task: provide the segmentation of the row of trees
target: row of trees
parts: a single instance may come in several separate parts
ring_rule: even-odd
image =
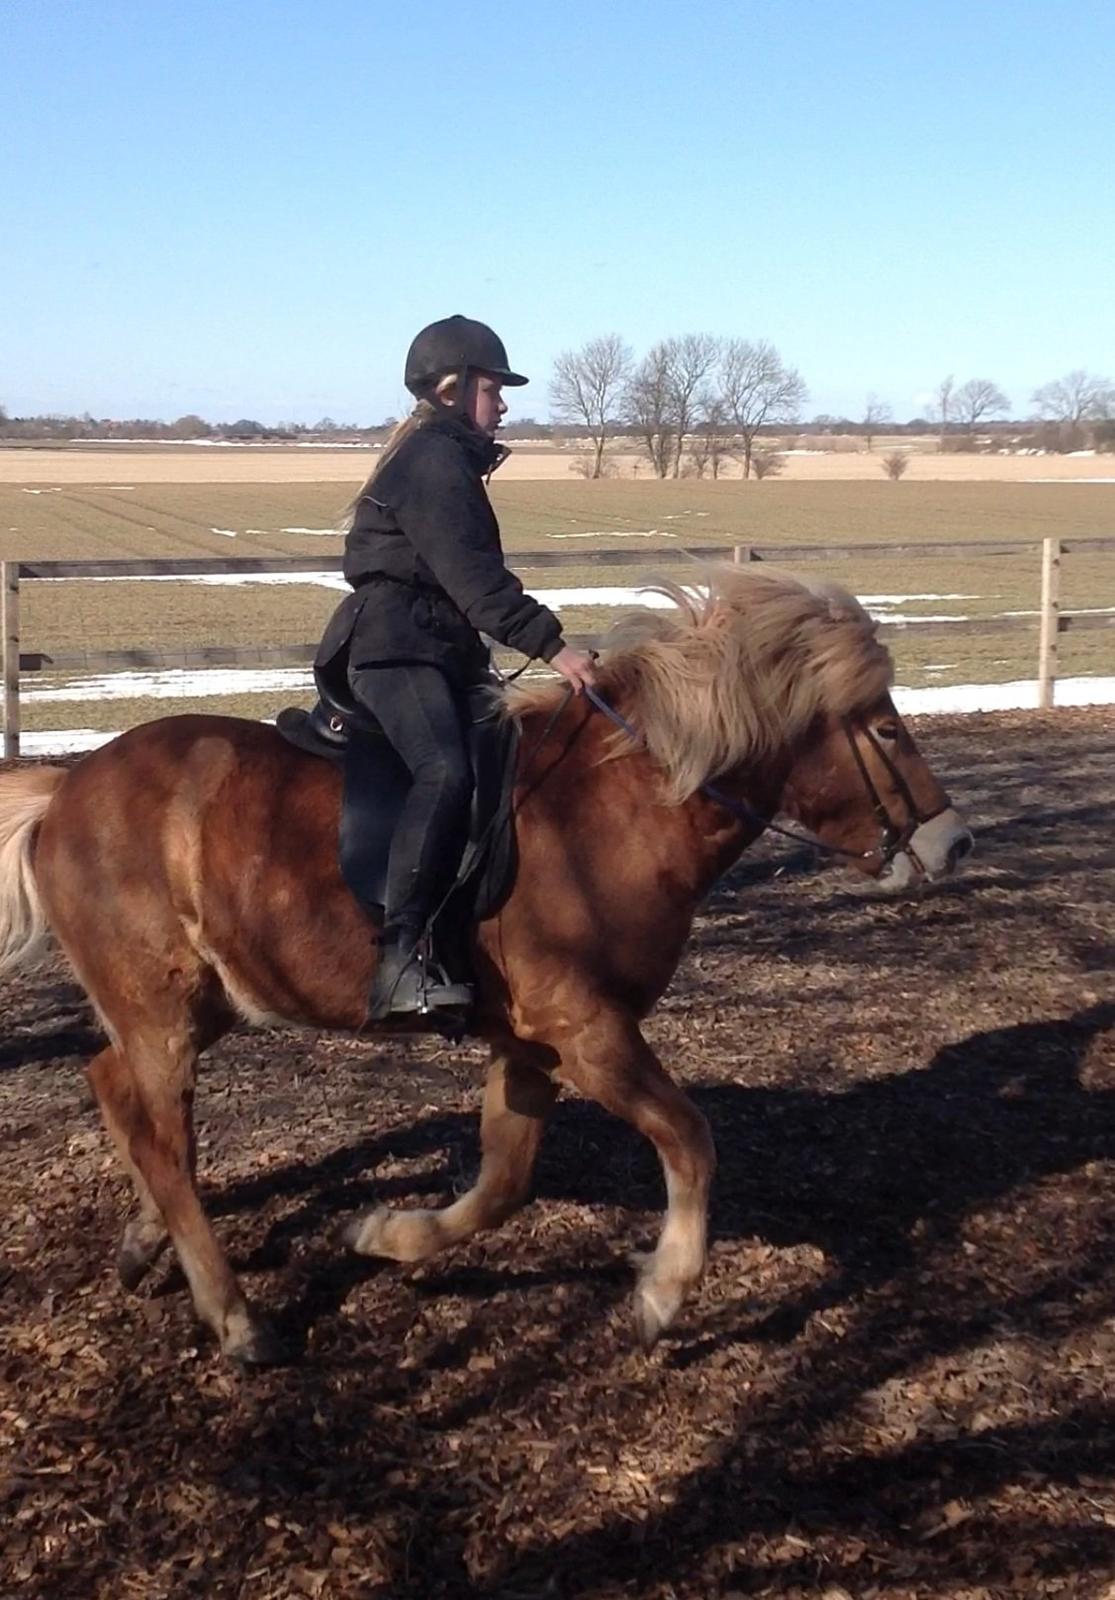
[[[1040,386],[1029,397],[1035,408],[1034,419],[1079,429],[1083,424],[1110,419],[1115,415],[1115,387],[1110,380],[1077,368],[1063,377]],[[940,382],[935,392],[934,419],[944,431],[951,424],[972,430],[983,421],[1006,415],[1010,405],[1006,395],[989,379],[972,379],[958,387],[951,374]]]
[[[770,343],[691,334],[659,341],[640,361],[621,337],[610,333],[558,356],[549,389],[555,424],[523,420],[504,429],[508,439],[589,437],[593,446],[586,471],[595,478],[604,473],[607,442],[620,436],[640,443],[659,478],[680,476],[684,453],[687,471],[718,477],[725,458],[741,459],[745,477],[757,471],[756,441],[796,423],[806,434],[863,436],[869,451],[881,430],[921,433],[936,428],[942,449],[976,447],[976,431],[1002,434],[1010,401],[993,380],[975,377],[958,384],[951,374],[935,387],[927,416],[896,425],[888,404],[869,393],[859,420],[820,415],[801,426],[797,419],[808,394],[803,380]],[[216,425],[193,413],[171,421],[97,419],[90,415],[9,417],[0,406],[0,439],[65,441],[76,438],[230,442],[380,442],[396,419],[364,427],[324,417],[314,424],[282,423],[270,426],[248,418]],[[1080,368],[1032,392],[1036,426],[1024,443],[1045,450],[1115,447],[1115,384]]]
[[[584,426],[594,450],[592,477],[601,476],[607,442],[621,427],[640,438],[657,477],[679,477],[686,442],[697,471],[717,477],[724,457],[739,454],[747,477],[751,475],[756,437],[762,428],[796,421],[808,392],[798,371],[786,365],[773,344],[694,333],[659,341],[639,362],[621,336],[612,333],[588,341],[581,349],[563,352],[556,360],[550,390],[552,413],[561,420]]]
[[[197,414],[186,414],[169,422],[145,418],[123,419],[97,418],[88,413],[79,416],[56,414],[11,418],[0,405],[0,439],[65,441],[74,439],[215,442],[254,442],[297,443],[340,439],[372,443],[386,436],[396,419],[390,418],[381,424],[368,427],[339,423],[328,416],[313,424],[283,421],[269,426],[248,417],[228,423],[210,423]]]
[[[773,344],[694,333],[659,341],[639,362],[621,335],[607,334],[558,355],[549,392],[554,416],[585,431],[593,444],[592,477],[602,475],[608,440],[620,434],[639,437],[657,477],[679,477],[684,447],[697,474],[717,477],[725,456],[741,458],[745,477],[752,475],[758,435],[797,421],[808,391],[798,370],[786,364]],[[1084,424],[1098,424],[1115,417],[1115,387],[1110,380],[1078,369],[1032,392],[1036,420],[1050,425],[1041,443],[1048,448],[1076,446]],[[937,385],[929,418],[917,420],[938,427],[943,449],[950,434],[965,437],[1008,413],[1011,401],[992,379],[972,378],[958,385],[951,374]],[[894,421],[889,405],[869,393],[859,422],[818,416],[812,425],[837,432],[844,425],[863,435],[870,451],[876,434]]]

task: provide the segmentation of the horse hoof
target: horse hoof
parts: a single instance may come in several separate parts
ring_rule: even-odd
[[[674,1320],[680,1307],[682,1294],[655,1283],[649,1268],[653,1258],[648,1255],[631,1255],[632,1264],[641,1270],[634,1297],[633,1312],[637,1340],[644,1353],[650,1353],[662,1335]]]
[[[289,1361],[290,1355],[286,1346],[270,1324],[264,1320],[252,1324],[249,1330],[234,1343],[225,1347],[224,1354],[239,1367],[247,1369],[283,1365]]]
[[[127,1241],[121,1245],[116,1258],[116,1264],[119,1280],[126,1291],[135,1292],[165,1248],[165,1241],[159,1241],[154,1247],[135,1241]]]
[[[388,1206],[378,1205],[368,1211],[358,1214],[343,1225],[340,1231],[340,1241],[343,1246],[357,1254],[374,1256],[380,1253],[383,1226],[390,1214]]]
[[[666,1324],[662,1320],[657,1310],[646,1296],[639,1292],[635,1298],[633,1310],[636,1340],[643,1353],[648,1355],[652,1352],[665,1329]]]

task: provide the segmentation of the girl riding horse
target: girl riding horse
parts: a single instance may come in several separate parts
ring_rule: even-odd
[[[382,730],[410,772],[412,784],[391,845],[380,952],[368,1005],[369,1021],[417,1011],[458,1011],[472,1003],[471,989],[428,966],[424,945],[432,915],[453,883],[465,842],[471,779],[461,715],[469,688],[490,680],[490,657],[480,632],[556,669],[578,693],[594,682],[591,657],[565,643],[557,616],[529,595],[505,564],[498,525],[484,482],[509,453],[495,438],[507,408],[501,389],[529,381],[509,368],[505,346],[489,326],[458,315],[430,324],[415,337],[407,356],[404,382],[418,404],[389,438],[376,467],[355,500],[344,553],[344,575],[354,589],[329,620],[314,666],[319,675],[344,665],[351,694]],[[357,840],[345,844],[344,875],[359,899],[363,876]]]

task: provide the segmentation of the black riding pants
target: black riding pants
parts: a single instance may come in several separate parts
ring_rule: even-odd
[[[472,781],[463,728],[463,707],[447,676],[436,667],[420,664],[367,666],[349,670],[349,684],[356,699],[373,715],[411,774],[411,787],[391,842],[386,889],[385,932],[415,940],[454,882],[467,838]],[[347,863],[357,882],[362,881],[358,861]],[[347,771],[346,782],[359,779],[359,774]],[[359,840],[353,840],[348,849],[359,851]]]

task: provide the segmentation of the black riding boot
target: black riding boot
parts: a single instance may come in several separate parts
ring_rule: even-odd
[[[424,1015],[432,1012],[461,1014],[471,1007],[474,993],[469,985],[450,982],[442,966],[431,958],[428,934],[396,929],[386,931],[379,941],[379,958],[368,1000],[369,1021],[381,1021],[396,1015]]]

